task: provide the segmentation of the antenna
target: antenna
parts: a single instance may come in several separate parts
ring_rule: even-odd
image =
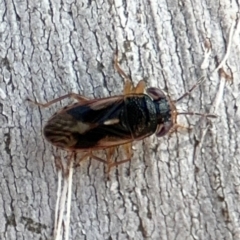
[[[192,88],[187,91],[189,92],[186,92],[180,97],[176,100],[173,100],[174,103],[176,103],[180,101],[187,96],[191,94],[191,93],[195,88],[201,84],[206,80],[204,76],[202,76],[197,82],[196,84],[192,86]],[[213,114],[200,113],[194,112],[176,112],[176,115],[193,115],[191,116],[195,115],[204,117],[209,118],[217,118],[217,115]]]
[[[213,114],[200,113],[194,112],[178,112],[175,114],[180,115],[193,115],[191,116],[195,115],[204,117],[209,118],[217,118],[217,115]]]
[[[187,96],[190,95],[190,94],[195,88],[201,84],[206,80],[204,76],[200,78],[198,82],[194,85],[193,84],[192,88],[187,91],[189,92],[185,92],[181,97],[176,100],[173,100],[174,103],[178,102]]]

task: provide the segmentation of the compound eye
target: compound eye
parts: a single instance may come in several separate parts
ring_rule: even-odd
[[[152,98],[154,99],[152,100],[157,100],[161,99],[166,98],[166,97],[165,93],[161,90],[157,88],[152,87],[147,89],[146,90],[147,94]]]
[[[173,125],[173,123],[169,121],[170,122],[166,122],[163,124],[159,124],[155,133],[157,137],[161,137],[165,135],[169,132]]]

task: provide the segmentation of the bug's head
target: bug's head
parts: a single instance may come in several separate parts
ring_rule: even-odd
[[[160,89],[151,87],[146,90],[147,94],[152,98],[156,108],[157,118],[157,127],[156,132],[155,132],[157,137],[161,137],[167,134],[170,130],[175,128],[178,126],[177,121],[177,116],[180,115],[196,115],[201,117],[210,118],[216,118],[217,116],[213,114],[200,113],[194,112],[181,112],[177,111],[176,107],[176,103],[180,101],[191,93],[193,89],[201,83],[204,81],[200,79],[197,84],[194,85],[188,92],[184,93],[181,97],[176,100],[172,100],[162,91]]]
[[[161,90],[157,88],[152,87],[147,89],[146,90],[147,94],[150,96],[155,104],[157,117],[157,128],[155,133],[157,137],[161,137],[167,134],[174,125],[176,124],[177,112],[174,102]]]

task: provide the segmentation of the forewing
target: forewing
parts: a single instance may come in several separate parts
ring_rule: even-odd
[[[49,121],[45,128],[45,137],[55,145],[74,150],[89,150],[102,149],[119,145],[122,145],[139,139],[134,139],[128,124],[127,115],[125,107],[124,98],[125,96],[122,95],[108,98],[88,100],[79,102],[70,106],[68,106],[63,109]]]
[[[75,149],[83,150],[84,149],[102,149],[108,147],[124,144],[128,142],[132,141],[132,137],[128,127],[124,122],[125,117],[121,117],[124,112],[124,95],[114,97],[99,99],[88,100],[69,106],[63,110],[61,114],[71,116],[72,119],[74,119],[73,123],[74,127],[71,127],[72,131],[71,136],[73,137],[75,144],[71,146]]]
[[[116,115],[116,111],[124,106],[124,96],[115,96],[117,97],[113,97],[98,99],[94,99],[81,102],[68,107],[68,108],[64,109],[64,113],[65,112],[73,117],[77,120],[86,123],[99,125],[103,124],[106,120],[109,120]]]

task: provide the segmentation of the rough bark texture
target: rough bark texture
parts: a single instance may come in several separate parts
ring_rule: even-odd
[[[240,60],[238,10],[238,1],[219,0],[199,1],[164,1],[160,0],[150,1],[136,0],[128,1],[68,1],[17,1],[0,1],[0,45],[0,133],[1,137],[0,154],[0,207],[0,239],[51,239],[54,222],[54,212],[56,200],[57,178],[53,154],[56,150],[44,140],[41,131],[45,122],[58,109],[72,100],[56,104],[47,109],[40,109],[25,101],[27,97],[45,102],[70,92],[76,92],[91,98],[113,96],[121,93],[124,81],[114,69],[112,63],[114,52],[118,46],[121,66],[131,77],[135,84],[141,79],[145,79],[148,86],[158,87],[165,90],[174,100],[190,88],[202,76],[206,76],[206,81],[189,97],[178,104],[178,109],[206,112],[215,112],[219,117],[212,121],[195,117],[179,118],[180,124],[193,126],[194,130],[189,133],[184,130],[159,139],[154,136],[134,144],[134,155],[130,164],[124,164],[111,171],[109,180],[104,176],[105,167],[102,163],[92,160],[86,161],[74,170],[70,235],[71,239],[202,239],[240,239],[240,228],[239,217],[240,211],[239,130],[240,126],[239,113],[239,64]],[[229,54],[220,71],[214,71],[226,55],[227,49]],[[117,153],[119,160],[122,156],[121,150]],[[233,83],[225,81],[232,77]]]

